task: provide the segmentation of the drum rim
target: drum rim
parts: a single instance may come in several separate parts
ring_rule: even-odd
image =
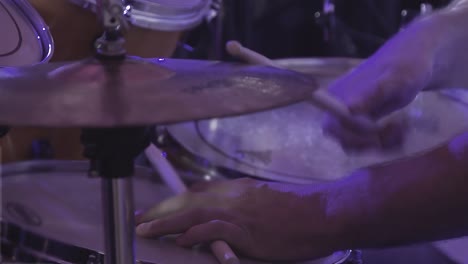
[[[49,62],[53,56],[55,47],[54,40],[49,28],[41,16],[33,6],[26,0],[9,0],[10,4],[14,6],[22,13],[24,18],[29,22],[34,31],[40,39],[39,41],[41,44],[42,60],[36,63],[31,64],[35,65]]]
[[[158,3],[151,3],[145,0],[135,0],[130,4],[127,5],[131,7],[130,16],[131,14],[130,22],[135,26],[152,30],[169,31],[178,31],[187,30],[195,27],[202,23],[204,18],[208,16],[209,11],[211,7],[212,0],[201,0],[199,5],[195,7],[185,9],[179,12],[169,8],[162,8]],[[68,0],[71,2],[83,8],[96,12],[96,0]],[[155,12],[151,12],[157,9],[164,10],[164,14],[158,14]]]
[[[290,58],[275,59],[274,62],[281,66],[291,70],[294,70],[306,74],[311,72],[304,70],[309,67],[319,68],[323,68],[344,69],[343,73],[344,74],[355,68],[365,61],[364,59],[349,57],[323,57],[325,58],[317,57],[292,57]],[[343,74],[340,74],[336,76],[337,78]]]
[[[155,135],[157,139],[153,143],[162,149],[167,157],[172,163],[176,163],[181,166],[186,167],[182,169],[179,166],[178,170],[184,176],[184,180],[192,181],[196,182],[201,180],[210,181],[218,179],[222,180],[242,178],[243,177],[255,178],[257,177],[223,166],[214,164],[207,159],[190,151],[186,148],[171,134],[167,127],[156,127]],[[185,174],[195,174],[197,175],[194,177],[190,177]],[[198,163],[204,164],[202,166]],[[204,174],[206,177],[202,178]]]
[[[66,253],[72,250],[81,252],[83,255],[87,255],[87,261],[93,256],[97,259],[103,259],[103,253],[63,242],[48,238],[44,236],[28,230],[16,224],[0,219],[0,223],[2,228],[2,233],[1,244],[8,244],[21,252],[27,253],[31,256],[56,263],[72,263],[71,260],[66,260]],[[30,238],[37,240],[33,243],[41,245],[37,249],[33,246],[28,246],[27,242],[24,241]],[[8,237],[12,235],[8,234],[14,230],[15,228],[17,232],[15,238],[17,237],[19,241],[11,241]],[[16,251],[12,257],[16,257]],[[86,257],[82,258],[86,260]]]
[[[289,63],[297,65],[311,65],[310,61],[315,63],[313,64],[316,65],[323,66],[327,64],[336,65],[343,65],[350,66],[354,67],[366,60],[364,59],[353,57],[287,57],[285,58],[274,59],[273,61],[285,66]]]
[[[86,259],[89,261],[92,257],[98,263],[102,263],[104,257],[104,253],[99,251],[75,245],[65,242],[52,239],[28,230],[16,224],[5,221],[0,218],[0,223],[2,232],[2,236],[0,240],[0,245],[8,244],[9,245],[15,247],[16,251],[19,250],[27,253],[36,258],[41,258],[41,260],[53,261],[54,263],[67,264],[72,264],[71,260],[66,258],[65,255],[69,252],[75,251],[76,252],[80,252],[80,259]],[[333,256],[335,254],[340,253],[343,255],[334,264],[342,264],[350,260],[351,255],[360,251],[356,250],[340,250],[342,251],[337,251],[330,255],[325,257],[326,258]],[[9,232],[12,229],[17,229],[20,241],[16,242],[8,240]],[[39,249],[26,245],[28,244],[24,241],[28,238],[39,239],[32,243],[40,243],[43,248]],[[136,260],[136,264],[156,264],[156,263],[138,260]]]
[[[14,176],[18,174],[25,173],[33,173],[56,172],[84,172],[88,171],[90,165],[89,161],[83,160],[30,160],[26,161],[22,161],[3,164],[1,168],[1,174],[0,179],[4,177],[9,177]],[[153,177],[154,173],[152,169],[148,167],[136,165],[133,177],[144,178],[153,180],[158,178]],[[92,174],[90,177],[94,177]]]
[[[5,237],[9,237],[9,230],[17,228],[19,241],[17,242],[8,240],[8,238],[1,237],[0,241],[2,245],[7,244],[14,247],[21,252],[28,253],[30,256],[55,263],[66,264],[73,264],[72,260],[67,258],[67,253],[72,252],[79,252],[79,259],[90,261],[92,259],[98,263],[103,263],[104,257],[104,253],[100,251],[79,246],[69,243],[49,238],[34,232],[30,231],[19,225],[0,219],[0,223],[2,228],[2,233],[6,233]],[[40,249],[29,245],[25,242],[25,238],[32,238],[37,240],[33,243],[42,245]],[[137,260],[136,264],[156,264],[153,263]],[[75,253],[73,257],[76,257]]]

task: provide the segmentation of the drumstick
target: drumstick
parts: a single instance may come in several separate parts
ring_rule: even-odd
[[[359,127],[364,127],[371,129],[375,127],[375,125],[364,120],[354,118],[346,105],[330,95],[327,92],[320,89],[315,89],[307,100],[323,110],[331,113],[344,122]],[[257,64],[270,66],[278,68],[284,68],[279,65],[270,59],[254,51],[242,46],[238,41],[228,41],[226,45],[226,49],[228,53],[251,64]]]
[[[162,152],[154,145],[150,144],[145,150],[145,154],[149,161],[152,165],[154,169],[158,171],[163,179],[166,183],[176,194],[180,194],[186,192],[187,188],[174,168],[163,156]],[[240,264],[240,261],[228,244],[224,241],[219,240],[211,243],[210,247],[213,253],[218,260],[222,264]]]

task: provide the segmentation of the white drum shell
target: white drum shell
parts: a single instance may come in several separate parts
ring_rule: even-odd
[[[33,65],[39,63],[44,63],[49,61],[52,56],[54,47],[53,40],[48,28],[40,16],[27,0],[2,0],[0,3],[0,36],[2,36],[2,40],[0,43],[0,67],[11,67]]]
[[[129,6],[130,10],[130,22],[135,26],[154,30],[167,31],[181,31],[191,29],[201,23],[208,15],[211,6],[212,0],[131,0]],[[96,0],[69,0],[74,3],[83,7],[96,11]]]

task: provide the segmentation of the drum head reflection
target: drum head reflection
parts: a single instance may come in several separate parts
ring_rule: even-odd
[[[309,104],[303,103],[271,111],[236,117],[179,124],[168,128],[169,134],[192,154],[202,158],[215,166],[270,180],[297,183],[311,183],[319,181],[336,180],[359,168],[407,157],[433,148],[468,128],[468,106],[436,92],[423,92],[408,107],[398,113],[399,117],[407,120],[409,127],[403,148],[393,152],[370,152],[355,154],[346,154],[334,139],[323,135],[321,124],[323,112]]]

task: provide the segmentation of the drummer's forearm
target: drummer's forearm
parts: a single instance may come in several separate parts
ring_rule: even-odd
[[[466,25],[468,25],[468,0],[457,0],[452,2],[449,6],[436,12],[432,15],[427,17],[426,22],[424,17],[421,22],[431,24],[434,32],[434,37],[436,45],[435,56],[433,60],[434,66],[431,83],[428,88],[432,89],[468,87],[468,76],[467,72],[468,64],[468,53],[466,49],[468,42],[468,31]]]
[[[420,156],[403,160],[390,164],[363,170],[339,182],[330,184],[327,211],[328,221],[336,224],[342,243],[340,249],[385,247],[401,244],[450,238],[459,236],[468,235],[468,132],[447,145]]]
[[[464,8],[468,7],[468,0],[455,0],[451,2],[448,6],[449,9],[453,9]]]

